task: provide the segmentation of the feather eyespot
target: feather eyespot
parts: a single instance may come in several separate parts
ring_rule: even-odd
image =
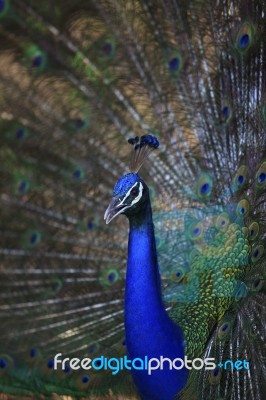
[[[208,379],[210,384],[215,385],[213,384],[218,384],[221,379],[222,371],[220,368],[216,367],[213,371],[210,372]]]
[[[19,181],[18,184],[17,190],[19,194],[24,194],[30,189],[30,185],[28,181],[24,179],[24,180]]]
[[[7,372],[11,370],[14,364],[12,358],[9,356],[5,354],[0,354],[0,376],[4,375]]]
[[[77,387],[82,390],[87,388],[90,385],[91,381],[91,377],[88,375],[81,375],[76,381]]]
[[[41,354],[38,348],[34,347],[30,349],[27,354],[27,362],[31,365],[37,365],[41,359]]]
[[[258,245],[253,248],[252,255],[251,259],[253,263],[257,262],[260,259],[264,252],[264,246],[262,245]]]
[[[4,369],[5,368],[8,366],[8,362],[3,358],[1,358],[0,361],[0,368]]]
[[[99,279],[100,283],[104,286],[108,287],[113,285],[117,283],[119,281],[120,277],[120,275],[119,270],[111,266],[108,268],[100,274]]]
[[[36,46],[35,45],[32,45],[28,46],[25,52],[26,66],[31,68],[35,70],[37,72],[41,72],[45,69],[47,62],[47,58],[46,53]]]
[[[209,199],[211,195],[213,183],[212,178],[211,176],[205,173],[202,173],[199,178],[197,183],[196,190],[198,197],[203,200],[205,199]]]
[[[84,383],[85,384],[89,382],[89,377],[85,375],[82,377],[82,383]]]
[[[263,162],[260,167],[256,175],[256,183],[259,189],[261,189],[265,187],[266,183],[266,162]]]
[[[227,339],[232,327],[232,325],[231,321],[227,320],[223,322],[222,322],[220,326],[219,325],[218,333],[218,337],[220,340],[224,340]]]
[[[263,278],[257,277],[254,281],[252,287],[253,292],[258,292],[263,288],[265,281]]]
[[[243,217],[247,215],[249,211],[249,202],[245,199],[243,199],[238,203],[236,211],[238,216],[241,217]]]
[[[225,231],[228,227],[230,223],[229,215],[225,212],[218,216],[216,220],[215,227],[220,230]]]
[[[222,123],[223,123],[227,124],[231,119],[233,114],[233,110],[231,104],[226,100],[224,100],[223,105],[221,111],[221,115]]]
[[[174,282],[179,283],[184,280],[185,274],[185,270],[181,267],[179,267],[171,276],[171,280]]]
[[[179,75],[183,65],[183,60],[181,55],[177,50],[173,49],[172,50],[168,49],[165,54],[166,60],[165,59],[167,67],[167,68],[169,72],[173,78],[178,78]]]
[[[25,133],[23,128],[21,128],[17,130],[15,135],[17,139],[19,139],[23,138],[24,134]]]
[[[194,223],[191,225],[190,226],[188,231],[188,235],[190,239],[190,240],[194,241],[198,241],[202,239],[203,235],[203,227],[201,223],[199,221],[198,223]]]
[[[241,189],[247,184],[248,180],[248,170],[246,166],[244,165],[242,165],[238,170],[234,178],[234,185],[236,190],[240,190]]]
[[[254,44],[255,40],[256,33],[256,29],[254,25],[248,21],[245,21],[242,25],[238,32],[236,39],[236,43],[235,43],[237,51],[242,54],[249,50],[252,45]]]
[[[254,223],[251,223],[248,229],[249,229],[249,235],[251,240],[254,241],[257,237],[259,233],[259,224],[256,222],[252,222]]]
[[[238,44],[241,49],[244,49],[248,47],[250,40],[250,38],[248,34],[243,34],[239,39]]]

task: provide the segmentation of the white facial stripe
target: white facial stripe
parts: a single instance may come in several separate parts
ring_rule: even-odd
[[[132,205],[138,202],[139,200],[142,196],[143,190],[143,186],[141,182],[140,183],[140,190],[138,195],[133,201],[131,205]]]
[[[141,182],[136,182],[128,191],[123,199],[117,206],[118,207],[124,204],[124,200],[125,201],[128,196],[129,198],[132,189],[139,184],[140,186],[139,185],[140,190],[138,195],[133,201],[131,204],[132,205],[138,202],[142,195],[143,191],[143,186]]]
[[[124,204],[124,200],[125,201],[127,197],[129,197],[131,191],[138,183],[137,181],[129,190],[126,194],[122,201],[119,203],[117,207],[118,207]]]

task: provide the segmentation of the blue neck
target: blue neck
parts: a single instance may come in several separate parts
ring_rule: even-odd
[[[128,250],[128,260],[126,280],[125,313],[126,342],[129,359],[149,357],[154,358],[167,357],[171,359],[180,358],[184,359],[183,335],[181,329],[172,322],[166,312],[162,301],[160,275],[159,274],[151,206],[149,199],[139,214],[129,217],[130,227]],[[165,361],[163,370],[154,370],[149,376],[147,371],[133,370],[132,375],[142,399],[149,400],[172,400],[175,394],[183,388],[187,379],[187,373],[186,369],[176,370],[170,370],[166,367],[170,364]]]

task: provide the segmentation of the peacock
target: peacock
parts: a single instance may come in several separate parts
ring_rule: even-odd
[[[1,129],[0,160],[0,394],[5,399],[32,399],[253,400],[264,400],[266,391],[266,302],[265,269],[266,209],[265,0],[44,0],[0,0],[0,123]],[[78,360],[93,362],[93,368],[75,368]],[[152,360],[151,371],[143,367],[144,360]],[[138,360],[132,369],[123,360]],[[213,368],[207,368],[203,361],[212,360]],[[179,361],[172,369],[170,362],[175,359]],[[165,358],[162,369],[157,361]]]

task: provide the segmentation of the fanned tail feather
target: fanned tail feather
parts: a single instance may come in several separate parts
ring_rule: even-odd
[[[265,1],[136,1],[68,1],[46,2],[5,0],[0,3],[0,124],[1,128],[0,267],[0,392],[20,396],[51,396],[55,394],[91,398],[95,396],[138,396],[127,370],[113,376],[110,371],[79,372],[69,369],[54,371],[53,358],[58,352],[67,357],[121,357],[126,354],[123,306],[127,241],[123,221],[114,223],[111,236],[102,219],[114,183],[128,168],[127,139],[152,132],[160,139],[161,148],[144,169],[143,175],[150,187],[165,304],[171,316],[184,326],[189,354],[198,357],[213,357],[218,361],[244,359],[250,362],[249,371],[225,369],[193,371],[184,390],[177,397],[183,399],[262,400],[265,392],[265,317],[266,313],[265,272],[266,207],[265,62]],[[198,298],[193,300],[197,273],[200,277]],[[222,283],[215,288],[214,279]],[[223,297],[221,288],[228,291]]]

